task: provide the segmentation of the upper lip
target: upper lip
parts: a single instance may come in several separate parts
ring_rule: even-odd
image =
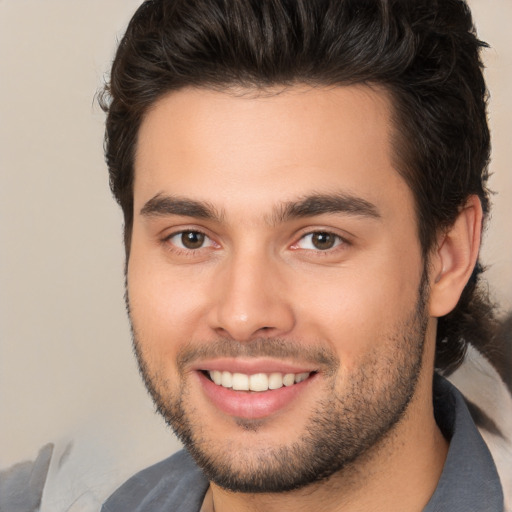
[[[318,371],[318,368],[312,366],[307,364],[282,361],[274,359],[262,358],[241,359],[237,358],[218,358],[214,359],[198,361],[192,366],[192,370],[197,371],[227,371],[233,373],[240,373],[250,375],[261,373],[269,374],[274,373],[292,374],[307,373]]]

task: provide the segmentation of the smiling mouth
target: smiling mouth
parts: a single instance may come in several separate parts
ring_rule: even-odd
[[[237,391],[245,391],[262,392],[279,389],[283,387],[289,387],[302,382],[306,380],[317,372],[289,373],[281,373],[277,372],[271,373],[258,373],[250,375],[241,373],[233,373],[226,371],[213,370],[209,371],[205,371],[201,372],[210,380],[218,386]]]

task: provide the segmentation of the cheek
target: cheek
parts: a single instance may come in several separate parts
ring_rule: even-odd
[[[170,272],[169,268],[148,257],[140,257],[135,250],[131,256],[128,268],[127,281],[131,320],[139,343],[140,349],[145,359],[154,366],[167,365],[169,361],[175,361],[177,352],[183,344],[199,336],[199,324],[198,319],[201,315],[199,288],[189,279],[181,278],[179,272]]]
[[[405,268],[396,262],[390,262],[377,266],[364,266],[363,271],[353,268],[337,269],[337,274],[325,279],[317,279],[300,294],[304,297],[308,295],[308,300],[303,300],[299,316],[303,321],[303,327],[306,337],[320,338],[326,341],[337,354],[343,366],[349,370],[355,368],[369,354],[388,350],[389,339],[402,322],[406,322],[416,307],[421,273],[416,267]]]

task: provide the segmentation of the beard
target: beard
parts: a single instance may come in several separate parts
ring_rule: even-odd
[[[427,323],[426,303],[427,287],[423,278],[417,302],[410,312],[397,322],[391,332],[384,333],[374,344],[387,347],[385,351],[370,351],[355,370],[345,373],[337,355],[326,345],[310,346],[274,338],[263,338],[240,344],[232,339],[220,339],[214,342],[189,344],[180,350],[176,361],[180,383],[174,391],[167,380],[154,372],[144,356],[142,345],[132,324],[134,348],[142,377],[158,411],[173,430],[210,481],[225,489],[235,492],[256,493],[274,493],[295,490],[326,479],[338,472],[353,467],[362,456],[378,448],[404,416],[415,393],[422,366]],[[311,363],[319,367],[326,382],[325,398],[317,403],[309,415],[302,433],[297,440],[277,446],[255,447],[249,444],[237,450],[229,440],[222,447],[208,437],[208,425],[202,413],[191,405],[185,372],[188,365],[200,357],[259,357],[290,358]],[[246,420],[239,418],[236,422],[241,431],[257,434],[265,420]],[[342,389],[338,389],[341,379],[343,383]]]

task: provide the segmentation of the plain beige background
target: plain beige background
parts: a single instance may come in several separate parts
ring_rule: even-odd
[[[65,443],[73,439],[78,451],[82,439],[90,456],[90,471],[95,472],[95,462],[120,460],[112,480],[121,480],[140,467],[164,457],[178,446],[157,415],[140,382],[131,353],[131,343],[123,302],[123,257],[120,212],[110,195],[102,152],[103,114],[93,99],[111,62],[116,42],[140,0],[0,0],[0,440],[0,469],[24,459],[34,459],[40,447],[48,442]],[[494,296],[505,309],[512,309],[512,139],[512,35],[509,27],[512,19],[512,0],[471,0],[479,35],[493,46],[485,53],[486,75],[491,92],[490,117],[493,137],[492,188],[500,193],[494,197],[493,218],[484,242],[483,259],[490,268],[488,274]]]

